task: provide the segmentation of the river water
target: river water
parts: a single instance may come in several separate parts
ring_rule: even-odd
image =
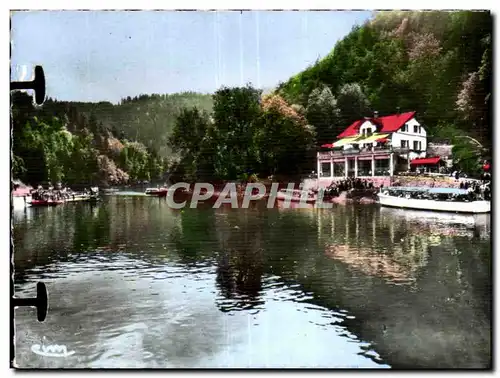
[[[13,212],[13,229],[16,296],[34,297],[39,279],[46,283],[49,294],[49,311],[45,322],[37,322],[35,308],[17,308],[15,315],[15,365],[21,368],[164,368],[215,367],[418,368],[485,368],[491,366],[491,231],[489,218],[440,216],[367,206],[338,206],[333,209],[268,209],[259,205],[249,209],[207,208],[176,210],[168,209],[165,199],[136,196],[109,196],[97,205],[72,203],[52,208],[34,208]],[[45,357],[31,351],[34,344],[64,346],[75,354],[65,357]]]

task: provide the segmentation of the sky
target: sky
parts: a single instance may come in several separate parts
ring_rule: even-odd
[[[249,83],[259,88],[269,89],[309,66],[332,50],[336,42],[350,32],[355,25],[361,24],[371,17],[371,12],[351,11],[232,11],[135,11],[32,11],[13,13],[11,17],[11,80],[30,80],[34,65],[43,65],[47,83],[47,96],[68,101],[109,101],[117,104],[124,97],[142,94],[191,91],[211,93],[222,86],[237,86]]]

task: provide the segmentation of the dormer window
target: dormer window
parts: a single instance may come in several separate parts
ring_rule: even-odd
[[[419,133],[419,126],[416,126],[415,124],[414,129],[414,133]]]

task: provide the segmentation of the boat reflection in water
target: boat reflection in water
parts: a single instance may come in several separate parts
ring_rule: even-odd
[[[490,214],[461,214],[426,211],[398,209],[381,207],[380,213],[385,222],[404,222],[419,230],[433,235],[448,236],[466,236],[470,237],[477,236],[483,239],[490,238],[491,233],[490,218]]]

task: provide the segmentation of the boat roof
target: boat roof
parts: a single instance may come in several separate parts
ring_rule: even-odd
[[[388,190],[409,191],[407,192],[425,192],[429,190],[429,188],[425,187],[401,187],[395,186],[397,187],[387,187]]]
[[[469,192],[468,191],[464,189],[452,188],[441,188],[419,187],[389,187],[386,189],[392,190],[410,192],[426,192],[432,194],[446,194],[465,195]]]
[[[468,191],[464,189],[452,188],[430,188],[429,191],[429,193],[436,194],[449,194],[464,195],[468,194]]]

